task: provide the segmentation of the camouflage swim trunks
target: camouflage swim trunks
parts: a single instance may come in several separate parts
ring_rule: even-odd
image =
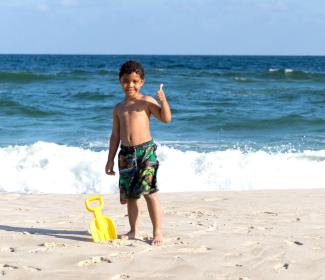
[[[120,176],[119,181],[120,197],[121,201],[130,198],[140,198],[141,194],[150,194],[158,191],[157,184],[157,172],[159,164],[156,154],[157,145],[152,140],[142,144],[130,147],[122,145],[118,157],[118,163]]]

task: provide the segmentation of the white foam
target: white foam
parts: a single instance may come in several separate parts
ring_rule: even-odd
[[[286,68],[285,71],[285,73],[290,73],[294,72],[294,70],[289,68]]]
[[[0,181],[0,189],[8,192],[45,193],[89,193],[94,192],[111,193],[117,190],[117,176],[113,177],[105,175],[104,171],[107,155],[106,151],[96,152],[75,147],[69,147],[52,143],[38,142],[32,145],[8,147],[0,149],[0,167],[2,171]]]
[[[268,153],[264,151],[249,152],[245,153],[236,149],[203,153],[192,151],[182,151],[163,145],[158,147],[157,153],[160,161],[160,167],[158,173],[158,181],[160,190],[164,192],[191,191],[236,190],[279,189],[304,188],[325,188],[325,150],[315,151],[306,151],[299,153],[290,152],[282,153]],[[1,170],[0,183],[0,190],[6,192],[45,193],[113,193],[118,191],[118,176],[108,176],[104,172],[107,156],[107,151],[96,152],[76,147],[69,147],[52,143],[38,142],[32,145],[22,146],[12,146],[0,149],[0,166]]]
[[[239,81],[247,81],[247,78],[243,77],[235,77],[234,80]]]
[[[289,68],[281,69],[275,68],[271,68],[270,67],[269,72],[283,72],[283,70],[285,74],[292,73],[294,72],[294,70]]]
[[[233,150],[219,151],[207,153],[189,152],[183,152],[162,146],[159,155],[162,160],[162,166],[159,179],[165,190],[172,191],[226,190],[247,190],[270,189],[314,188],[325,188],[325,154],[325,150],[319,151],[306,151],[302,153],[275,153],[271,154],[263,151],[244,153],[239,150]]]

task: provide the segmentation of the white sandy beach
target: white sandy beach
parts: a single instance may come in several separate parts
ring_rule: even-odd
[[[119,240],[99,244],[93,243],[87,229],[92,216],[84,207],[85,195],[40,195],[0,194],[0,278],[7,279],[200,279],[325,279],[325,190],[307,190],[238,192],[160,193],[164,216],[163,223],[165,237],[164,244],[158,248],[148,244],[152,236],[150,219],[143,199],[140,240]],[[105,195],[104,214],[114,219],[119,235],[128,231],[128,221],[125,207],[118,204],[118,195]]]

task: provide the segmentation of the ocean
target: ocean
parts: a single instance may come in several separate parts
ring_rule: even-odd
[[[106,176],[104,171],[112,122],[112,107],[124,97],[118,79],[119,65],[132,58],[145,66],[145,83],[142,94],[154,96],[160,84],[164,82],[164,89],[172,110],[173,120],[169,124],[161,123],[152,117],[151,122],[152,133],[158,145],[157,151],[160,162],[158,177],[159,188],[163,192],[278,189],[315,188],[325,188],[325,57],[263,56],[200,56],[62,55],[0,55],[0,192],[41,193],[114,193],[118,191],[118,176]]]

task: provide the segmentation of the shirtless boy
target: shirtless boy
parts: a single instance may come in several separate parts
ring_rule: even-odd
[[[153,236],[152,245],[160,245],[163,239],[161,228],[161,213],[159,201],[157,195],[158,190],[156,177],[159,164],[155,152],[157,147],[153,141],[150,130],[150,116],[152,115],[159,120],[166,123],[171,121],[171,113],[170,108],[161,85],[156,94],[160,104],[153,97],[141,95],[140,89],[144,84],[144,70],[142,65],[134,61],[128,61],[121,66],[119,76],[119,80],[125,95],[124,100],[116,105],[113,111],[113,123],[109,149],[108,160],[104,171],[109,175],[115,175],[114,168],[114,158],[121,141],[121,147],[118,157],[120,198],[120,202],[127,205],[128,215],[130,226],[130,230],[127,235],[130,238],[136,238],[138,229],[140,208],[139,199],[141,195],[144,195],[153,227]]]

